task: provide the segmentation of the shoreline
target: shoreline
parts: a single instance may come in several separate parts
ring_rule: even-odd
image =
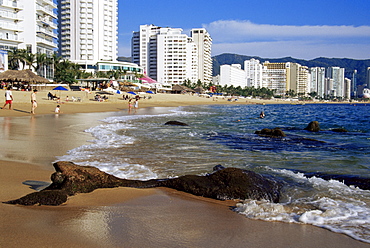
[[[115,188],[113,189],[100,189],[87,194],[80,194],[70,197],[66,204],[57,207],[41,206],[29,206],[29,207],[0,204],[0,247],[30,246],[53,247],[144,247],[171,247],[175,245],[181,247],[243,247],[247,245],[253,247],[287,247],[291,246],[308,247],[370,247],[370,245],[353,239],[345,235],[332,232],[315,226],[251,220],[230,210],[236,202],[230,201],[219,201],[195,196],[173,190],[160,188],[148,189]],[[25,112],[0,110],[0,123],[3,129],[3,135],[10,150],[14,147],[25,149],[29,148],[27,142],[31,141],[40,145],[40,150],[36,149],[24,152],[23,156],[17,157],[14,150],[6,160],[0,158],[0,194],[1,202],[18,198],[35,191],[22,183],[27,180],[50,182],[50,176],[54,171],[48,162],[58,154],[64,154],[69,150],[85,143],[89,136],[83,133],[85,126],[91,126],[99,117],[87,123],[76,115],[69,115],[68,122],[54,117],[53,111],[56,103],[41,99],[34,118],[29,113],[25,113],[30,104],[26,96],[23,103],[15,103],[14,107]],[[240,102],[214,101],[212,99],[186,95],[153,95],[153,98],[140,101],[140,109],[160,107],[174,107],[186,105],[219,104],[240,104]],[[61,106],[63,114],[90,113],[100,112],[102,116],[110,112],[127,112],[127,106],[123,100],[111,98],[111,102],[66,103]],[[76,132],[68,136],[65,126],[75,128]],[[34,119],[40,120],[34,128],[26,129]],[[58,151],[49,148],[57,142]],[[10,118],[14,121],[3,124],[6,118]],[[45,124],[53,121],[53,129]],[[63,143],[72,137],[76,140]],[[42,133],[50,130],[49,136]],[[8,129],[10,136],[5,136]],[[27,131],[31,134],[28,140]]]

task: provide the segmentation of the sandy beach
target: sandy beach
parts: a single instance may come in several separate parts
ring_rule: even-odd
[[[234,212],[230,208],[237,202],[211,200],[164,188],[146,189],[114,188],[116,189],[100,189],[88,194],[80,194],[69,198],[66,204],[57,207],[41,206],[19,206],[0,204],[0,247],[180,247],[370,247],[370,244],[357,241],[345,235],[336,233],[315,226],[251,220]],[[99,123],[99,120],[114,113],[129,114],[127,101],[123,100],[122,95],[110,95],[107,102],[93,101],[94,95],[83,92],[61,92],[61,114],[57,115],[53,111],[58,103],[47,99],[47,91],[37,92],[38,105],[35,115],[31,115],[30,92],[14,92],[13,110],[0,109],[1,140],[0,145],[0,202],[15,199],[35,191],[30,185],[39,185],[50,181],[50,176],[53,172],[52,163],[59,156],[66,154],[68,150],[85,144],[91,137],[84,130]],[[220,104],[269,104],[275,101],[249,100],[228,101],[222,98],[216,99],[187,95],[147,94],[139,102],[138,114],[153,111],[161,111],[160,107],[173,107],[187,105]],[[81,97],[81,102],[66,101],[67,94],[69,99]],[[0,94],[0,107],[4,104],[4,94]]]

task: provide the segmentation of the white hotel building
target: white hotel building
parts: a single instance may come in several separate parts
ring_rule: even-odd
[[[212,70],[211,47],[211,38],[205,29],[193,29],[191,32],[194,37],[190,37],[182,33],[182,28],[163,28],[152,25],[140,25],[140,31],[134,32],[132,39],[132,62],[137,64],[143,67],[146,74],[150,77],[162,84],[181,84],[188,80],[194,83],[199,79],[203,82],[211,81]]]
[[[0,0],[0,50],[8,51],[14,49],[25,49],[29,52],[34,54],[36,53],[53,54],[57,46],[56,40],[57,36],[56,32],[57,26],[56,22],[57,16],[55,12],[57,5],[51,0]],[[45,72],[47,75],[41,75],[49,78],[53,76]]]
[[[118,6],[117,0],[58,0],[59,34],[59,54],[62,58],[67,59],[86,68],[82,69],[93,70],[98,62],[105,61],[116,61],[117,55],[117,44]]]
[[[117,61],[118,47],[118,4],[117,0],[58,0],[58,6],[59,54],[63,59],[67,59],[74,63],[79,64],[83,70],[90,72],[115,70],[120,69],[128,72],[142,74],[144,70],[133,63],[121,62]]]

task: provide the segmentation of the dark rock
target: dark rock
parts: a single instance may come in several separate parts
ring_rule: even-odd
[[[319,122],[317,121],[314,121],[310,122],[306,128],[305,129],[305,130],[313,132],[319,132],[320,130]]]
[[[220,200],[241,199],[253,199],[260,200],[264,199],[273,202],[279,202],[280,192],[281,185],[275,181],[269,179],[261,175],[251,171],[242,170],[237,168],[224,168],[226,169],[216,171],[215,173],[204,176],[187,175],[181,177],[163,181],[163,186],[190,193],[196,195]]]
[[[182,122],[176,121],[169,121],[167,122],[163,125],[168,125],[183,126],[188,126],[188,124]]]
[[[280,128],[276,128],[272,129],[265,128],[260,131],[255,131],[255,134],[257,134],[261,136],[274,137],[285,137],[286,135]]]
[[[50,205],[55,206],[60,205],[67,201],[68,196],[66,192],[62,190],[42,190],[44,191],[36,192],[32,193],[20,198],[16,200],[9,201],[4,203],[10,204],[29,205]]]
[[[53,182],[50,186],[41,191],[30,194],[17,200],[4,202],[10,204],[33,205],[59,205],[65,202],[68,196],[71,196],[77,193],[87,193],[99,188],[126,187],[144,188],[161,187],[166,187],[210,198],[222,200],[231,199],[255,199],[259,200],[264,199],[274,202],[279,202],[281,184],[254,172],[233,168],[224,168],[220,164],[214,168],[215,172],[204,176],[188,175],[170,179],[154,179],[145,181],[121,179],[101,171],[95,167],[74,165],[74,163],[61,161],[53,164],[56,171],[51,177]]]
[[[348,132],[346,129],[342,128],[334,128],[332,129],[331,130],[331,131],[336,132]]]

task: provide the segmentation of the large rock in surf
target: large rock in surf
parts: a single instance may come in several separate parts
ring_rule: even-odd
[[[39,192],[32,193],[16,200],[4,202],[10,204],[33,205],[60,205],[67,201],[67,197],[79,193],[87,193],[99,188],[128,187],[143,188],[162,187],[166,187],[194,194],[195,195],[221,200],[232,199],[255,199],[259,200],[264,199],[274,202],[279,202],[281,184],[254,172],[233,168],[224,168],[219,166],[215,172],[204,176],[189,175],[168,179],[156,179],[145,181],[121,179],[103,172],[94,167],[84,166],[80,166],[70,162],[61,161],[53,164],[56,172],[52,174],[51,178],[53,182],[49,187]]]
[[[265,128],[259,131],[255,131],[255,134],[257,134],[261,136],[274,137],[285,137],[286,135],[280,128],[276,128],[272,129]]]
[[[311,121],[305,129],[306,130],[312,132],[319,132],[320,130],[319,122],[317,121],[312,121],[312,123]]]
[[[188,124],[178,121],[169,121],[167,122],[163,125],[167,125],[182,126],[188,126]]]

